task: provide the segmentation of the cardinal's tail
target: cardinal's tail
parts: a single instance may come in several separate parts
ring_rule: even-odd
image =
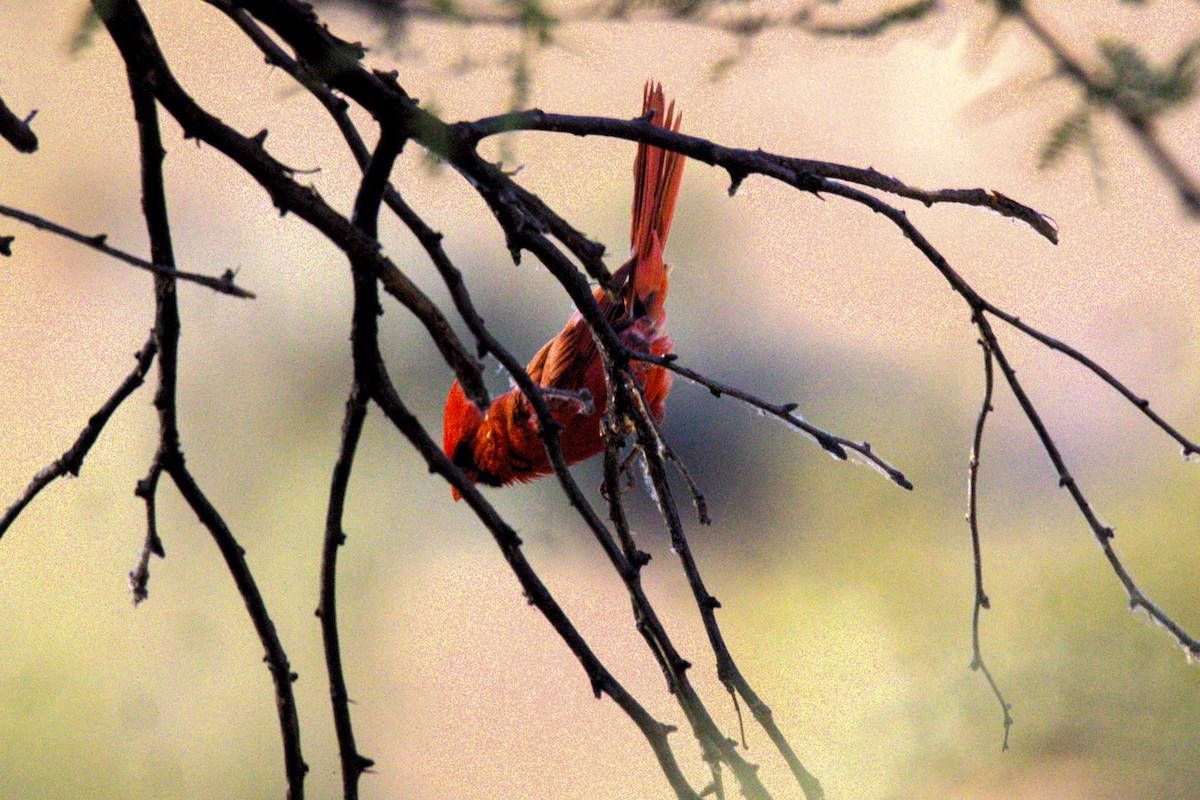
[[[634,166],[635,188],[632,213],[631,244],[635,261],[633,287],[637,298],[647,304],[661,306],[666,294],[667,276],[662,254],[667,240],[681,181],[685,158],[681,154],[639,143]],[[651,114],[651,123],[673,131],[678,131],[681,115],[674,114],[674,101],[667,105],[660,85],[647,80],[644,90],[643,114]]]

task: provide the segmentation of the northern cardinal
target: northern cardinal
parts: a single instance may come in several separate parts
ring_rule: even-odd
[[[662,258],[681,181],[684,156],[639,143],[633,169],[635,182],[631,230],[631,258],[613,274],[613,295],[597,287],[594,299],[626,345],[632,349],[664,356],[673,346],[666,333],[664,304],[668,289],[668,268]],[[474,482],[492,487],[527,481],[553,472],[538,432],[538,422],[528,398],[516,387],[496,399],[484,413],[466,398],[457,380],[451,387],[444,409],[444,452]],[[592,457],[604,449],[600,424],[608,402],[603,367],[592,334],[578,311],[572,315],[561,332],[541,348],[526,368],[534,383],[555,391],[546,394],[554,418],[563,426],[560,433],[562,449],[568,465]],[[671,375],[661,367],[634,361],[632,372],[643,388],[650,412],[661,422]],[[680,118],[674,114],[674,101],[667,107],[660,84],[647,81],[643,94],[643,114],[650,113],[653,124],[678,131]],[[452,489],[455,499],[461,499],[457,489]]]

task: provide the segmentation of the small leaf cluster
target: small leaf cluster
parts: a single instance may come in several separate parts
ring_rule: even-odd
[[[1113,106],[1129,116],[1144,120],[1149,120],[1172,108],[1180,106],[1194,96],[1197,77],[1200,66],[1200,40],[1191,41],[1167,66],[1156,67],[1132,44],[1114,40],[1104,40],[1097,45],[1103,62],[1095,77],[1091,100],[1097,104]]]

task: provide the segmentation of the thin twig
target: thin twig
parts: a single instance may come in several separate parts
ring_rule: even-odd
[[[1184,435],[1152,409],[1149,400],[1138,395],[1097,362],[1071,346],[1046,334],[1023,321],[1018,317],[997,307],[984,299],[980,307],[1053,350],[1060,352],[1083,366],[1113,388],[1171,438],[1181,445],[1183,458],[1187,458],[1191,455],[1200,453],[1200,446]]]
[[[1142,607],[1157,621],[1164,626],[1192,658],[1200,654],[1200,643],[1145,596],[1124,567],[1111,545],[1112,529],[1100,522],[1068,470],[1055,442],[1046,429],[1033,405],[1016,379],[1016,374],[1009,365],[986,315],[992,313],[1049,346],[1049,338],[1020,323],[1014,315],[1003,313],[980,295],[953,269],[945,258],[908,219],[906,214],[872,195],[834,181],[823,181],[822,191],[851,199],[888,218],[927,258],[968,304],[986,347],[991,351],[1019,402],[1023,412],[1033,427],[1059,475],[1060,485],[1067,488],[1084,518],[1100,543],[1113,570],[1129,595],[1131,608]],[[1052,348],[1071,355],[1103,378],[1106,374],[1088,358],[1072,355],[1065,346]],[[1132,401],[1154,421],[1158,415],[1151,415],[1146,401]],[[1178,436],[1172,427],[1165,428],[1173,437]],[[1119,381],[1105,379],[1111,385],[1117,386]],[[1122,394],[1130,398],[1133,394],[1125,389]]]
[[[644,388],[631,373],[628,380],[634,390],[639,413],[645,417],[652,432],[659,457],[671,463],[687,484],[698,516],[698,521],[703,525],[711,525],[711,520],[708,514],[706,498],[684,464],[667,442],[658,423],[649,410],[650,406],[645,394]]]
[[[335,592],[337,551],[345,539],[341,523],[347,489],[377,362],[381,357],[378,346],[378,316],[379,302],[376,277],[368,261],[352,258],[351,266],[355,300],[351,330],[354,382],[347,404],[340,451],[332,476],[321,567],[321,590],[317,614],[321,622],[333,713],[342,766],[343,800],[357,800],[359,776],[374,763],[358,753],[351,724],[348,695],[341,660]],[[365,170],[354,205],[352,223],[371,238],[377,237],[379,208],[384,188],[404,140],[393,124],[382,127],[379,143]]]
[[[92,415],[72,446],[65,451],[60,457],[37,473],[26,488],[0,518],[0,538],[4,534],[28,504],[48,485],[59,477],[79,474],[85,457],[97,440],[110,417],[126,398],[142,385],[158,350],[153,332],[139,352],[135,354],[136,363],[134,368],[97,412]]]
[[[972,616],[972,637],[973,657],[969,668],[982,672],[1002,709],[1004,729],[1002,751],[1008,750],[1009,735],[1013,722],[1010,703],[1006,702],[997,683],[986,664],[982,655],[979,632],[981,611],[990,607],[990,601],[983,587],[983,570],[977,506],[978,492],[978,477],[984,429],[988,414],[992,411],[993,377],[993,355],[984,342],[980,341],[984,356],[984,369],[985,387],[980,411],[977,418],[968,469],[968,507],[967,520],[972,541],[975,585],[975,593]]]
[[[673,354],[659,356],[628,349],[625,354],[632,360],[639,360],[659,365],[699,385],[706,387],[716,397],[727,395],[776,417],[810,437],[827,452],[840,460],[849,460],[847,450],[857,453],[866,463],[879,471],[900,487],[910,491],[914,486],[901,471],[877,455],[868,442],[859,442],[825,431],[810,423],[800,415],[795,413],[799,405],[793,402],[777,404],[764,400],[750,393],[707,377],[696,371],[681,365]]]
[[[1117,554],[1112,543],[1114,530],[1100,520],[1069,470],[1056,444],[1003,352],[992,328],[984,315],[977,315],[976,324],[988,349],[992,352],[1010,388],[1042,444],[1059,477],[1059,486],[1066,488],[1093,533],[1112,569],[1127,593],[1131,610],[1144,609],[1151,618],[1165,628],[1193,660],[1200,655],[1200,643],[1147,596],[1138,586]]]
[[[241,298],[254,299],[256,294],[235,285],[236,271],[228,270],[219,278],[175,269],[169,266],[148,261],[108,245],[106,234],[88,236],[33,214],[0,204],[0,215],[18,220],[92,248],[111,257],[144,270],[197,284],[217,292]]]
[[[779,728],[775,725],[771,711],[752,689],[738,668],[726,644],[715,615],[715,610],[720,607],[719,601],[708,592],[686,537],[673,494],[666,476],[665,466],[654,445],[654,436],[648,417],[635,411],[629,416],[646,459],[647,468],[661,513],[671,535],[672,548],[679,558],[692,591],[712,650],[716,658],[718,679],[728,687],[732,687],[745,699],[753,714],[787,762],[808,800],[819,800],[825,796],[818,780],[804,768]],[[731,759],[728,751],[722,749],[722,754],[733,769],[741,784],[743,793],[749,795],[748,789],[758,789],[754,781],[749,784],[739,768],[743,763],[740,758]],[[610,381],[610,390],[627,399],[618,402],[632,405],[627,390],[620,381]]]
[[[134,494],[144,500],[147,513],[147,530],[135,569],[129,573],[129,582],[135,607],[148,598],[149,567],[151,556],[165,557],[165,551],[158,532],[156,506],[157,488],[162,469],[161,462],[156,458],[151,465],[146,477],[138,482]]]

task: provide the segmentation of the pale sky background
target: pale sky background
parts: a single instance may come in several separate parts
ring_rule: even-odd
[[[983,646],[1016,716],[1010,752],[1000,755],[1000,710],[970,663],[971,559],[964,519],[967,452],[982,385],[981,360],[964,303],[886,220],[832,197],[823,201],[751,177],[730,200],[724,173],[690,163],[672,234],[671,332],[684,363],[775,400],[795,399],[810,421],[872,444],[917,484],[910,495],[731,403],[677,381],[665,430],[700,477],[714,510],[714,527],[691,532],[734,657],[831,798],[1187,798],[1200,782],[1198,674],[1163,633],[1135,615],[1008,393],[999,393],[984,455],[982,506],[988,593]],[[659,79],[684,112],[683,130],[726,144],[876,168],[920,187],[994,188],[1055,218],[1062,238],[1056,248],[1020,224],[975,208],[903,206],[964,277],[994,302],[1098,359],[1192,438],[1199,436],[1197,227],[1122,128],[1104,121],[1102,192],[1080,151],[1051,173],[1034,169],[1046,130],[1074,106],[1073,91],[1044,79],[1051,61],[1014,29],[991,32],[979,3],[954,3],[920,27],[870,43],[818,41],[792,30],[762,34],[720,81],[711,70],[739,46],[721,32],[666,23],[566,25],[534,60],[533,104],[551,111],[633,117],[645,78]],[[213,544],[166,484],[158,495],[167,560],[154,562],[148,602],[133,610],[125,583],[144,536],[144,509],[132,493],[156,446],[151,381],[114,417],[77,478],[53,484],[0,541],[0,796],[52,798],[280,797],[284,791],[278,727],[261,649]],[[643,739],[610,700],[593,701],[583,670],[522,594],[483,528],[374,413],[354,476],[339,585],[344,654],[359,748],[378,765],[361,783],[364,798],[664,798],[672,796]],[[315,606],[324,507],[349,373],[347,263],[210,148],[185,141],[164,113],[169,205],[180,267],[217,275],[231,267],[259,299],[243,302],[182,285],[181,424],[187,461],[240,538],[296,671],[309,797],[337,797],[340,783]],[[0,234],[18,236],[0,275],[0,506],[64,450],[128,371],[153,319],[149,276],[2,218]],[[105,34],[74,59],[66,48],[83,6],[0,0],[0,95],[18,115],[36,107],[40,151],[27,157],[0,146],[0,200],[145,255],[134,132],[123,68]],[[1135,576],[1188,630],[1200,631],[1197,475],[1174,444],[1077,367],[1000,329],[1013,361]],[[198,101],[246,135],[268,127],[267,147],[348,213],[357,171],[319,107],[202,3],[146,4],[175,74]],[[604,660],[661,721],[683,722],[634,629],[622,590],[550,481],[488,494],[521,531],[529,557]],[[525,358],[570,314],[569,301],[530,256],[514,268],[485,206],[449,171],[432,180],[412,146],[393,177],[445,240],[485,315]],[[397,45],[344,11],[325,14],[335,33],[379,45],[368,58],[449,121],[503,111],[510,32],[417,25]],[[626,249],[632,144],[529,133],[509,141],[521,182],[608,247],[614,268]],[[641,545],[655,557],[645,577],[715,718],[732,735],[737,725],[665,533],[640,489],[632,494]],[[1135,38],[1161,61],[1200,33],[1196,5],[1068,2],[1040,12],[1057,28],[1087,15],[1091,32],[1067,37],[1080,53],[1099,35]],[[436,439],[449,375],[417,324],[390,302],[383,323],[391,372]],[[440,303],[447,295],[409,235],[387,218],[380,239],[396,261]],[[1194,107],[1163,120],[1163,138],[1196,175],[1200,158]],[[780,797],[796,796],[767,738],[747,720],[748,753]],[[682,731],[672,741],[689,775],[704,785],[694,739]],[[596,466],[580,466],[584,488],[598,485]],[[463,74],[451,68],[468,56],[484,64]]]

